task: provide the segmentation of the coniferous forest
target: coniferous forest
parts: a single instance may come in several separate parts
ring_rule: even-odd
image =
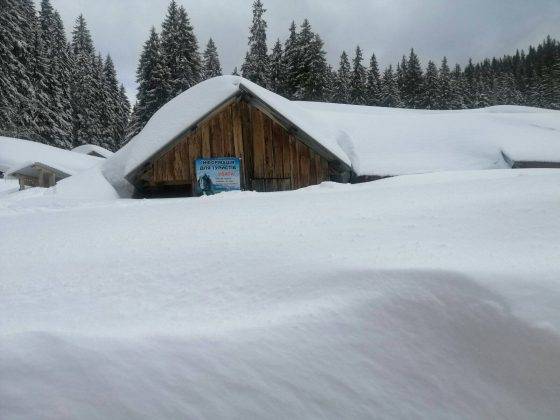
[[[92,142],[115,151],[128,139],[139,132],[158,109],[174,97],[199,82],[222,74],[217,45],[209,38],[202,52],[186,10],[174,0],[170,4],[160,31],[152,27],[144,44],[137,68],[138,93],[132,112],[123,86],[119,84],[111,56],[103,57],[96,51],[84,17],[78,17],[68,43],[61,18],[48,0],[43,0],[37,12],[32,0],[3,0],[9,4],[0,14],[0,134],[32,139],[65,148]],[[469,61],[465,67],[450,64],[444,56],[439,63],[423,63],[413,48],[397,64],[381,69],[373,52],[365,52],[358,45],[351,51],[342,51],[336,69],[327,62],[324,43],[306,18],[299,26],[292,22],[284,39],[269,43],[267,36],[266,10],[260,0],[255,0],[247,50],[241,70],[242,76],[292,100],[319,101],[364,105],[426,109],[464,109],[506,104],[560,109],[560,43],[549,36],[539,45],[498,58],[489,58],[479,62]],[[231,74],[239,74],[236,67]]]

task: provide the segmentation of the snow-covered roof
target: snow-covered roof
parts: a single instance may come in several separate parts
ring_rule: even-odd
[[[73,152],[84,154],[97,157],[109,158],[115,153],[98,145],[89,144],[85,144],[77,147],[71,150]]]
[[[28,166],[39,163],[69,175],[73,175],[77,173],[95,166],[104,161],[100,158],[94,157],[88,155],[76,153],[70,151],[31,141],[4,137],[0,137],[0,169],[8,174]]]
[[[452,111],[431,111],[305,102],[297,102],[300,106],[328,125],[333,136],[338,131],[338,140],[350,157],[353,169],[358,175],[396,175],[455,170],[490,169],[510,167],[501,156],[503,150],[515,160],[560,162],[560,111],[516,106],[499,106],[480,109]]]
[[[22,165],[11,168],[8,173],[8,176],[13,176],[22,175],[28,177],[38,177],[40,173],[40,170],[46,170],[51,172],[55,174],[57,180],[66,178],[71,175],[58,168],[52,167],[48,165],[44,164],[40,162],[34,162],[32,163],[26,163]]]
[[[454,170],[506,168],[508,164],[503,160],[502,151],[512,153],[516,160],[549,161],[560,161],[560,112],[527,107],[503,106],[472,110],[450,111],[426,111],[312,102],[291,101],[238,76],[221,76],[198,84],[169,102],[154,115],[143,130],[104,165],[104,174],[113,184],[121,182],[151,157],[222,104],[241,92],[248,93],[292,124],[331,154],[351,167],[357,175],[395,175]]]

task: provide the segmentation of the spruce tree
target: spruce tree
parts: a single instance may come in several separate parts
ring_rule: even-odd
[[[215,44],[211,37],[207,44],[206,49],[203,54],[203,78],[204,80],[223,75],[222,74],[222,69],[220,63],[216,45]]]
[[[452,75],[451,84],[451,100],[450,109],[466,109],[465,97],[467,92],[465,78],[459,64],[456,64],[455,68]]]
[[[121,110],[121,94],[116,72],[111,56],[109,54],[105,60],[103,70],[103,84],[105,104],[105,113],[106,119],[103,126],[103,137],[108,145],[110,150],[118,150],[122,140],[121,129],[122,119]]]
[[[344,50],[340,57],[340,61],[336,79],[335,90],[333,98],[334,102],[346,104],[350,102],[350,84],[351,72],[350,65],[347,54]]]
[[[77,20],[72,33],[71,49],[73,57],[73,64],[70,89],[73,114],[73,136],[74,146],[77,146],[88,143],[99,144],[100,131],[98,110],[95,102],[99,95],[98,84],[96,80],[98,76],[98,66],[96,66],[96,58],[92,39],[84,17],[80,15]]]
[[[115,147],[118,151],[126,142],[127,131],[129,123],[130,118],[131,110],[130,102],[127,96],[126,91],[123,85],[121,83],[119,90],[119,104],[117,126],[117,132],[116,139],[118,142]]]
[[[268,58],[266,39],[266,32],[267,24],[263,17],[266,10],[260,0],[256,0],[253,4],[253,19],[248,42],[249,49],[246,55],[245,60],[241,68],[243,77],[248,79],[261,86],[267,86]]]
[[[323,43],[320,37],[312,31],[309,21],[305,19],[302,24],[299,32],[297,36],[297,50],[303,53],[298,55],[298,59],[295,65],[295,79],[293,82],[296,88],[294,95],[294,99],[312,101],[321,101],[325,98],[327,69],[326,54],[323,48]]]
[[[394,73],[391,64],[384,72],[381,87],[381,105],[387,107],[393,107],[395,108],[403,106],[398,85],[397,79]]]
[[[298,36],[295,22],[292,21],[289,30],[289,35],[284,46],[283,63],[283,67],[285,71],[284,89],[284,95],[289,99],[293,99],[297,88],[296,82],[298,69],[298,64],[300,53],[298,43]]]
[[[437,97],[437,108],[446,110],[454,108],[453,103],[454,102],[453,97],[452,77],[447,58],[444,57],[441,64],[439,71],[439,83]]]
[[[167,71],[169,77],[166,84],[169,88],[165,103],[166,102],[198,83],[201,79],[202,64],[198,46],[198,42],[186,11],[183,6],[178,6],[175,0],[172,0],[168,8],[167,15],[162,25],[161,40],[161,52]]]
[[[239,72],[238,71],[238,67],[236,66],[233,71],[232,74],[234,76],[240,76]]]
[[[284,95],[285,81],[286,73],[282,45],[279,38],[275,44],[270,55],[269,60],[269,65],[268,88],[272,91],[280,95]]]
[[[407,107],[412,108],[416,108],[421,107],[423,74],[419,58],[414,51],[414,49],[411,49],[409,57],[406,63],[406,68],[404,72],[403,88],[402,93],[403,99]]]
[[[415,105],[425,109],[438,109],[440,105],[439,97],[440,89],[437,66],[431,61],[429,60],[425,76],[422,81],[420,101],[416,101]]]
[[[362,63],[363,59],[362,52],[359,46],[357,46],[355,52],[350,80],[350,103],[360,105],[365,105],[367,102],[366,81],[366,70]]]
[[[132,122],[129,127],[128,138],[132,137],[138,133],[145,125],[152,116],[169,100],[171,87],[169,70],[165,63],[159,36],[153,26],[148,40],[145,42],[137,70],[137,78],[138,88],[137,103],[133,112]]]
[[[68,148],[72,146],[72,110],[69,86],[71,82],[72,63],[62,20],[57,11],[53,9],[49,0],[42,0],[39,18],[41,27],[41,35],[43,52],[47,65],[44,75],[45,91],[48,98],[48,107],[51,112],[51,118],[41,128],[42,137],[46,138],[48,143],[57,147]]]
[[[369,67],[367,71],[366,91],[367,105],[379,106],[382,102],[381,81],[377,60],[375,54],[372,54]]]

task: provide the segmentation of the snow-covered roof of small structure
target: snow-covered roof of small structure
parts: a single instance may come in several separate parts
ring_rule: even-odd
[[[248,94],[281,116],[339,160],[350,166],[357,175],[397,175],[452,170],[487,169],[508,167],[502,156],[502,150],[513,151],[524,160],[549,160],[560,161],[560,112],[527,107],[503,106],[472,110],[450,111],[428,111],[310,102],[291,101],[238,76],[221,76],[198,84],[175,98],[160,109],[138,135],[106,162],[103,173],[115,186],[186,130],[202,120],[214,110],[241,92]]]
[[[89,144],[85,144],[77,147],[71,150],[73,152],[84,154],[97,157],[108,158],[112,156],[115,153],[98,145]]]
[[[5,171],[8,175],[13,172],[32,165],[38,163],[48,166],[68,175],[72,175],[95,166],[104,161],[99,158],[77,153],[36,142],[14,138],[0,137],[0,170]]]
[[[297,102],[301,106],[331,127],[331,132],[339,132],[338,140],[343,146],[351,159],[353,170],[359,175],[395,175],[455,170],[489,169],[510,167],[502,157],[502,151],[511,152],[515,160],[560,162],[560,111],[516,106],[498,106],[480,109],[447,111],[430,111],[306,102]]]

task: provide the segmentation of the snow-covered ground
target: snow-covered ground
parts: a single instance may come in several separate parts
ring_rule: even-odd
[[[267,193],[238,192],[198,199],[132,200],[118,199],[97,172],[71,178],[48,190],[33,189],[4,195],[0,200],[0,415],[7,419],[231,418],[559,418],[560,405],[560,170],[494,170],[406,176],[357,185],[324,184],[293,192]],[[95,181],[91,197],[78,194],[84,182]]]

